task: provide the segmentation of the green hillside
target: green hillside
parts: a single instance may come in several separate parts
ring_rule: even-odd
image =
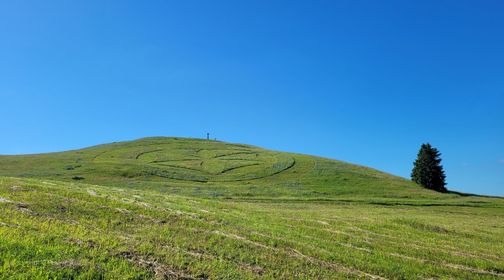
[[[0,213],[0,279],[353,279],[495,279],[504,278],[504,200],[496,198],[438,193],[427,190],[407,180],[364,167],[312,156],[271,151],[252,146],[194,139],[170,138],[147,138],[141,140],[102,145],[75,151],[35,155],[0,156]]]
[[[256,147],[245,145],[195,139],[157,137],[97,146],[80,150],[57,153],[17,156],[0,156],[0,176],[28,177],[72,181],[121,187],[148,189],[194,196],[210,197],[258,199],[275,199],[332,200],[353,199],[368,197],[373,197],[378,199],[415,198],[438,199],[447,197],[425,189],[407,180],[368,168],[328,159],[305,155],[271,151]]]

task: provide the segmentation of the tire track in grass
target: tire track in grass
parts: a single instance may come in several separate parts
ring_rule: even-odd
[[[488,254],[481,252],[469,254],[470,253],[462,252],[458,251],[459,248],[454,247],[447,244],[440,244],[435,247],[429,246],[424,245],[426,244],[416,242],[409,240],[405,240],[399,237],[392,235],[379,233],[365,229],[359,227],[354,225],[349,222],[343,220],[339,220],[348,225],[351,229],[368,234],[369,235],[376,236],[387,239],[392,239],[390,240],[385,240],[381,239],[381,241],[396,244],[393,240],[401,241],[402,245],[414,248],[415,247],[419,249],[432,250],[446,253],[458,256],[463,256],[481,259],[488,260],[500,261],[503,259],[497,256]],[[440,246],[444,248],[446,249],[441,249]]]
[[[425,264],[431,264],[437,266],[439,265],[447,268],[468,271],[473,273],[490,275],[499,277],[504,279],[504,273],[498,271],[494,271],[477,268],[464,265],[451,263],[443,261],[440,262],[404,255],[397,253],[389,253],[377,250],[359,247],[349,243],[336,242],[332,241],[330,242],[332,243],[352,249],[363,251],[370,254],[375,254],[373,253],[378,252],[381,254],[390,256],[397,257],[408,260],[413,260]],[[315,241],[325,241],[322,239],[310,236],[302,236],[306,239],[311,239]],[[289,242],[295,242],[294,240]]]
[[[401,238],[391,235],[382,234],[360,228],[352,225],[350,228],[354,229],[360,232],[366,233],[366,234],[380,237],[385,239],[372,239],[373,241],[377,241],[386,243],[391,244],[398,244],[394,241],[401,241],[401,246],[404,246],[420,250],[428,250],[441,252],[452,255],[456,256],[465,257],[476,258],[488,261],[501,261],[502,259],[497,256],[480,253],[476,254],[458,251],[458,249],[451,246],[444,245],[443,247],[451,249],[452,250],[443,249],[438,246],[434,247],[428,247],[423,244],[409,240],[404,240]],[[334,232],[350,236],[354,236],[346,232],[341,232],[337,230]],[[365,241],[369,241],[369,239],[365,239],[365,237],[361,236]],[[329,229],[325,229],[328,231],[333,231],[335,230]]]
[[[165,249],[178,253],[182,253],[201,260],[203,259],[208,260],[215,260],[219,261],[228,262],[239,267],[239,268],[244,270],[249,271],[257,275],[263,275],[266,270],[262,267],[258,265],[254,265],[238,261],[236,258],[229,257],[227,258],[220,256],[215,255],[202,251],[193,250],[189,248],[186,249],[172,244],[166,244],[162,246]]]
[[[12,203],[14,202],[10,200],[2,197],[0,197],[0,203]]]
[[[273,173],[267,175],[250,178],[239,179],[229,180],[213,180],[213,182],[238,182],[249,181],[267,178],[277,175],[288,170],[292,168],[296,165],[296,161],[293,157],[290,165],[285,168],[281,170],[276,171]]]
[[[409,256],[404,255],[396,253],[384,253],[387,255],[404,259],[416,261],[420,263],[438,265],[453,269],[462,270],[470,272],[479,274],[483,274],[495,276],[500,278],[504,278],[504,273],[495,271],[491,271],[473,267],[445,262],[437,262],[425,259]]]
[[[496,271],[486,270],[469,266],[458,264],[451,263],[443,261],[439,262],[432,260],[425,259],[404,255],[397,253],[389,253],[381,251],[374,249],[370,249],[356,246],[352,244],[333,241],[331,243],[346,247],[348,248],[366,252],[366,253],[373,254],[376,252],[382,253],[381,254],[390,256],[397,257],[409,260],[414,260],[424,264],[440,265],[448,268],[462,270],[480,274],[485,274],[499,277],[504,278],[504,273]],[[310,236],[302,236],[306,239],[311,239],[315,241],[324,241],[323,239],[317,238]],[[407,244],[401,244],[402,246]]]
[[[256,166],[261,164],[258,163],[250,163],[252,164],[248,164],[240,166],[230,167],[223,170],[218,174],[224,174],[228,172],[242,168],[252,166]]]
[[[148,257],[132,252],[122,252],[118,254],[117,253],[117,257],[121,257],[129,261],[137,266],[147,270],[154,274],[156,278],[167,279],[193,280],[200,279],[207,279],[207,277],[200,277],[196,278],[184,271],[180,270],[159,262],[156,258]]]
[[[294,254],[293,256],[298,256],[307,260],[313,263],[326,266],[326,267],[330,267],[336,270],[337,271],[343,272],[347,274],[359,276],[364,276],[370,279],[383,280],[388,280],[388,278],[386,278],[376,275],[372,274],[356,269],[347,267],[340,264],[332,263],[309,256],[305,255],[298,251],[292,248],[290,248]]]
[[[216,159],[214,158],[219,158],[229,156],[245,154],[256,154],[260,152],[249,151],[245,151],[244,149],[244,151],[233,153],[228,154],[218,155],[212,158]]]
[[[158,164],[168,162],[172,162],[189,161],[198,161],[202,159],[196,158],[185,158],[183,159],[178,159],[162,160],[155,160],[147,163],[153,164],[158,163]]]
[[[415,257],[403,255],[402,254],[394,253],[380,252],[383,254],[391,256],[399,257],[405,259],[411,260],[415,260],[422,263],[427,263],[437,265],[439,264],[447,268],[463,270],[475,273],[484,274],[501,277],[504,278],[504,273],[496,271],[491,271],[459,264],[448,263],[444,261],[439,263],[435,261],[431,260],[423,259]],[[371,249],[358,247],[351,244],[346,244],[338,242],[336,244],[350,248],[371,253],[377,252],[376,251]],[[392,236],[385,235],[381,235],[389,238],[393,238],[397,240],[401,240],[399,238]],[[305,236],[305,238],[308,238],[320,240],[319,238],[315,238],[310,236]],[[358,228],[367,233],[375,233],[371,231],[365,230]],[[435,248],[429,247],[424,247],[421,249],[426,249],[430,250]],[[409,244],[405,243],[400,246],[407,245]],[[384,241],[389,242],[390,241]]]
[[[338,245],[357,250],[366,252],[371,254],[375,252],[380,252],[385,255],[400,257],[404,259],[420,261],[422,263],[426,263],[443,266],[447,268],[468,271],[474,273],[490,275],[504,278],[504,273],[497,271],[491,271],[459,264],[444,262],[439,263],[435,261],[431,260],[424,259],[403,255],[396,253],[388,253],[370,249],[366,248],[359,247],[349,243],[336,242]],[[346,224],[351,228],[356,229],[361,232],[372,235],[376,235],[381,237],[385,237],[390,239],[403,241],[403,240],[394,236],[380,234],[354,226],[349,223]],[[296,241],[284,239],[274,238],[265,234],[259,234],[261,235],[270,238],[292,243],[300,243]],[[455,252],[444,250],[437,250],[440,251],[446,251],[447,253],[456,254],[458,253],[463,255],[464,253],[459,252]],[[436,248],[428,247],[422,247],[419,249],[432,250],[436,250]],[[304,238],[311,239],[315,239],[320,241],[321,239],[310,236],[304,236]],[[286,220],[307,221],[311,220],[295,219],[289,218]],[[313,227],[302,225],[303,228],[313,229]],[[380,240],[381,242],[390,243],[393,241],[385,240]],[[341,232],[337,231],[337,233],[342,233],[350,236],[352,235],[346,232]],[[400,245],[408,246],[408,243],[404,243]],[[321,230],[319,227],[314,229]],[[296,229],[299,229],[299,226],[296,226]],[[318,222],[317,220],[312,222]]]
[[[159,151],[163,151],[163,149],[154,149],[156,150],[143,151],[139,153],[135,156],[135,159],[138,160],[141,156],[145,154],[159,152]]]
[[[358,276],[364,276],[370,279],[383,280],[387,280],[389,279],[376,275],[372,274],[353,268],[347,267],[341,264],[333,263],[328,262],[311,256],[304,255],[299,251],[295,249],[290,247],[282,248],[277,248],[273,247],[254,241],[248,239],[242,236],[230,233],[226,233],[221,231],[216,230],[209,233],[212,233],[251,244],[258,247],[276,252],[282,252],[290,256],[307,260],[311,263],[318,265],[322,265],[326,267],[331,268],[339,272],[342,272],[346,274]]]

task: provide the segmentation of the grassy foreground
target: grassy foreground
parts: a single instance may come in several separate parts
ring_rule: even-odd
[[[44,155],[0,157],[0,174],[19,177],[0,177],[0,279],[337,279],[359,278],[368,279],[504,279],[504,203],[502,199],[433,193],[402,179],[375,170],[330,160],[301,155],[274,152],[248,146],[226,144],[221,142],[157,138],[95,147],[84,150]]]

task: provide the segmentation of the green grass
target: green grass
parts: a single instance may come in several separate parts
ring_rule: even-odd
[[[456,279],[504,279],[504,200],[496,198],[435,193],[403,179],[368,168],[311,156],[270,151],[255,147],[192,139],[148,138],[136,141],[103,145],[81,150],[52,154],[0,157],[0,183],[0,279],[283,279],[423,279],[435,278]]]
[[[271,151],[251,146],[231,144],[221,142],[178,138],[147,138],[136,141],[116,143],[68,152],[19,156],[0,156],[0,176],[28,177],[70,181],[74,178],[79,178],[83,182],[124,188],[147,189],[192,196],[206,197],[268,199],[333,200],[370,198],[374,197],[378,200],[402,198],[446,199],[447,195],[441,195],[424,189],[410,181],[371,169],[338,161],[304,155]]]

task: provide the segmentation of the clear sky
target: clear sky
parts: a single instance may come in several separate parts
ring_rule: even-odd
[[[429,142],[442,152],[449,188],[461,191],[504,196],[504,1],[490,1],[363,1],[353,0],[343,1],[201,0],[167,1],[28,1],[0,1],[0,154],[36,153],[72,149],[103,143],[159,135],[171,136],[204,137],[207,131],[220,140],[251,144],[273,149],[319,155],[369,166],[408,178],[418,149],[423,142]]]

